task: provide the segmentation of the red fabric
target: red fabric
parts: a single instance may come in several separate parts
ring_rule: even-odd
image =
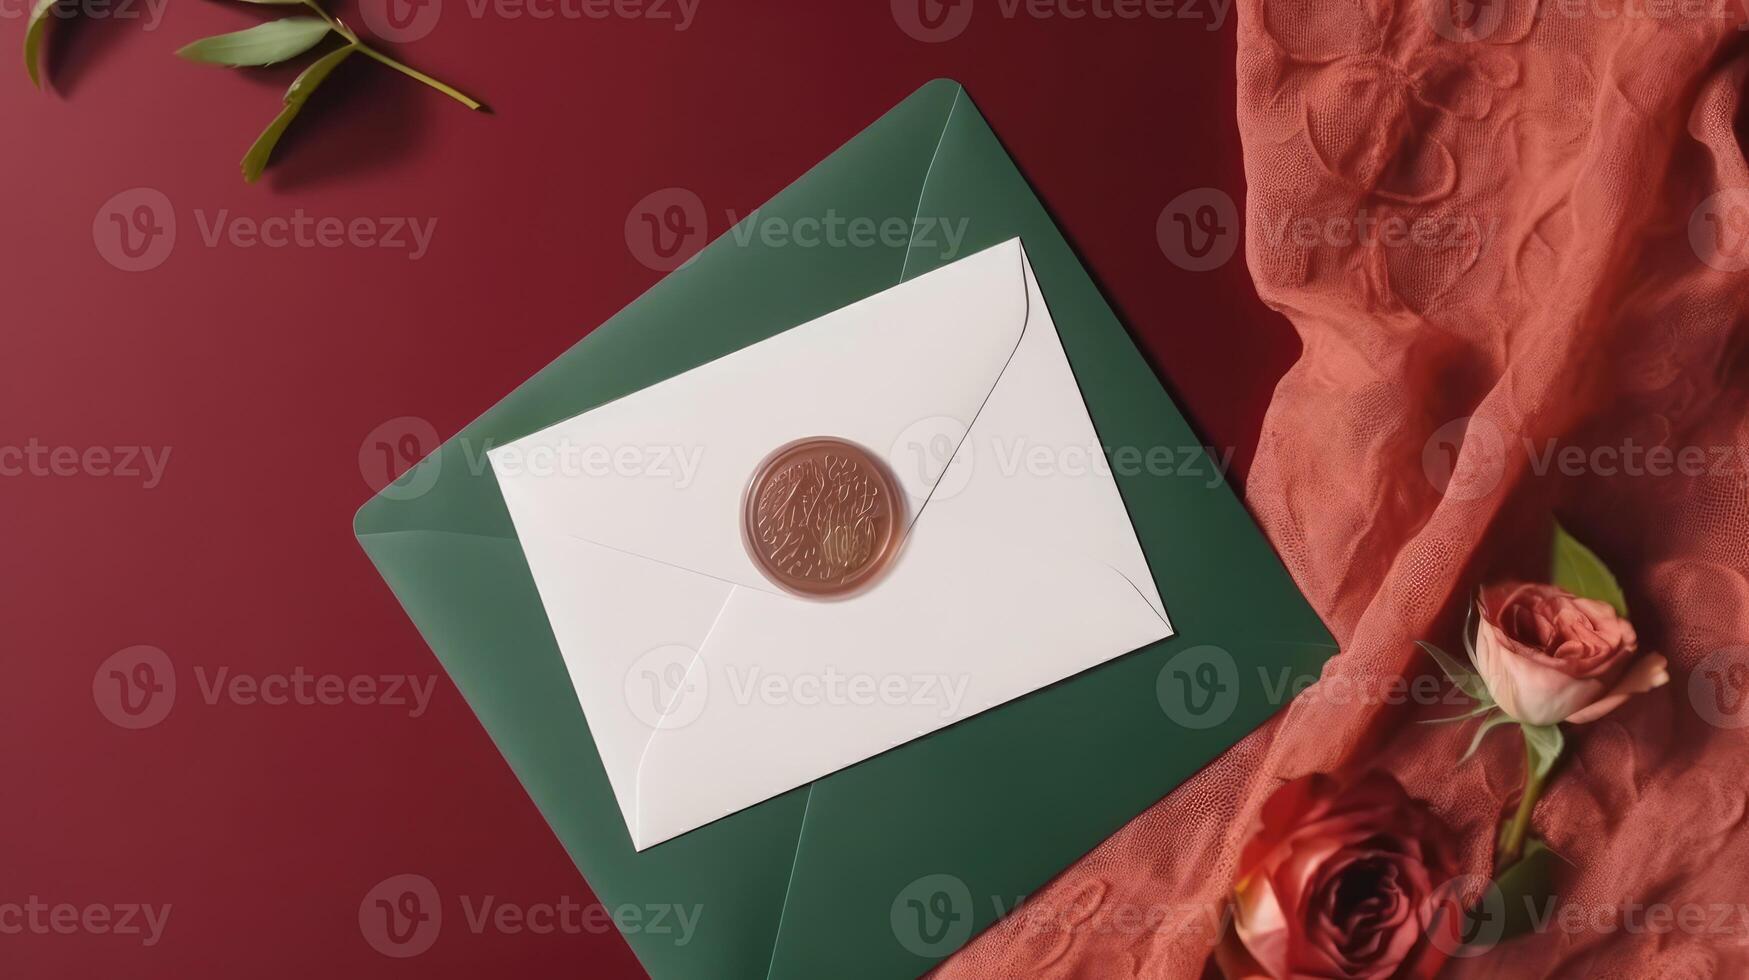
[[[1492,838],[1523,778],[1516,734],[1496,731],[1474,759],[1458,763],[1473,727],[1415,725],[1450,705],[1373,705],[1340,695],[1435,669],[1411,644],[1425,637],[1456,651],[1463,612],[1477,585],[1498,577],[1545,578],[1550,514],[1603,555],[1622,580],[1644,647],[1670,656],[1672,681],[1589,725],[1569,727],[1567,752],[1534,816],[1534,829],[1574,865],[1563,890],[1576,919],[1453,964],[1447,975],[1486,977],[1749,977],[1749,728],[1743,728],[1749,637],[1749,271],[1749,175],[1741,145],[1749,43],[1742,3],[1495,3],[1453,12],[1418,1],[1239,0],[1239,116],[1248,182],[1248,261],[1260,295],[1296,324],[1305,352],[1279,385],[1249,485],[1249,503],[1301,586],[1343,644],[1319,685],[1033,897],[1030,911],[1002,922],[940,968],[940,978],[1033,976],[1047,978],[1198,977],[1213,947],[1242,838],[1264,797],[1285,778],[1346,766],[1384,766],[1466,836],[1468,872],[1489,876]],[[1437,241],[1359,240],[1331,218],[1434,219]],[[1697,474],[1648,472],[1648,446],[1699,447],[1707,461]],[[1577,467],[1548,456],[1549,439],[1585,454]],[[1687,921],[1675,926],[1642,910],[1660,902]]]

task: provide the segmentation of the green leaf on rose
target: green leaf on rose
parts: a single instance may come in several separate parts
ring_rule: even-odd
[[[37,0],[30,13],[24,43],[24,57],[29,77],[34,87],[41,88],[41,78],[39,66],[41,48],[52,10],[60,0]]]
[[[1562,751],[1564,744],[1564,739],[1558,724],[1545,726],[1521,725],[1529,759],[1533,763],[1532,767],[1535,778],[1539,781],[1546,778]]]
[[[1529,932],[1547,929],[1555,912],[1555,905],[1558,897],[1554,879],[1560,858],[1540,839],[1532,837],[1526,841],[1523,858],[1500,872],[1493,886],[1499,896],[1500,908],[1487,910],[1500,913],[1499,931],[1494,941],[1504,941]]]
[[[328,21],[317,17],[290,17],[267,22],[245,30],[201,39],[179,49],[177,55],[191,61],[235,67],[272,65],[304,53],[321,41],[333,29]]]
[[[1474,700],[1492,705],[1493,699],[1480,675],[1461,664],[1457,660],[1435,645],[1424,641],[1417,641],[1417,645],[1432,657],[1449,679],[1465,694]]]
[[[1571,535],[1557,521],[1555,525],[1551,564],[1551,581],[1556,585],[1579,597],[1602,601],[1612,606],[1620,616],[1627,617],[1628,611],[1625,596],[1614,575],[1595,553]]]
[[[329,53],[309,65],[292,83],[284,95],[282,110],[257,139],[241,162],[241,169],[245,180],[252,183],[260,177],[280,139],[313,93],[337,66],[353,54],[356,49],[354,45],[348,44]],[[248,0],[248,2],[283,2],[283,0]]]
[[[1501,711],[1486,718],[1475,734],[1467,750],[1460,759],[1460,763],[1469,759],[1475,755],[1483,741],[1489,732],[1496,728],[1514,722],[1510,716]]]

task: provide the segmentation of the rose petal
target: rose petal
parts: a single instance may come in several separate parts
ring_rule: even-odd
[[[1238,939],[1263,968],[1273,976],[1287,976],[1288,924],[1283,910],[1267,877],[1259,875],[1242,881],[1234,890],[1235,912],[1233,924]]]
[[[1609,713],[1632,696],[1652,690],[1669,682],[1666,659],[1660,654],[1650,654],[1635,662],[1607,695],[1568,716],[1565,721],[1576,724],[1584,724],[1602,717]]]

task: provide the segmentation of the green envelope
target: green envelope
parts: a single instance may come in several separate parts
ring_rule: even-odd
[[[726,234],[532,378],[359,510],[357,537],[604,906],[623,911],[622,932],[654,978],[890,978],[918,976],[1256,727],[1316,673],[1337,648],[1231,490],[1187,449],[1201,444],[961,86],[940,79],[926,85],[766,204],[743,228],[899,217],[915,231],[909,243],[880,234],[811,247],[761,234]],[[1022,238],[1177,635],[640,852],[634,850],[484,452],[1014,237]],[[945,247],[944,221],[966,232],[956,250]],[[696,920],[691,930],[677,929],[679,911]]]

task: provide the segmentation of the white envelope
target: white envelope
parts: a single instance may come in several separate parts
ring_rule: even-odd
[[[631,837],[639,851],[1171,635],[1171,626],[1026,254],[1016,238],[490,452],[488,456]],[[898,554],[875,584],[847,599],[824,601],[790,595],[768,581],[745,552],[740,522],[743,495],[756,468],[777,447],[814,435],[850,440],[886,460],[907,498],[908,527]]]

